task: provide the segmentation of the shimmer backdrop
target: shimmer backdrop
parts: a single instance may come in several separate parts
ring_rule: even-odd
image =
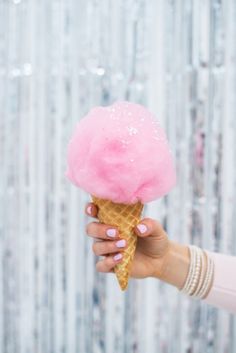
[[[95,270],[96,259],[91,250],[92,240],[85,237],[85,225],[89,220],[83,212],[89,196],[68,183],[64,177],[66,144],[77,121],[94,105],[107,105],[118,99],[125,99],[145,104],[156,114],[166,130],[176,159],[178,178],[178,184],[169,196],[146,207],[144,215],[158,219],[163,223],[172,239],[205,247],[206,249],[236,254],[236,62],[236,0],[41,0],[0,0],[0,353],[11,353],[231,353],[236,352],[236,320],[227,313],[187,299],[169,286],[152,279],[131,281],[128,292],[122,294],[113,275],[98,274]]]

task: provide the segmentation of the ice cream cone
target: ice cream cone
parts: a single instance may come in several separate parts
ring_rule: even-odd
[[[123,253],[123,257],[122,261],[115,266],[114,271],[118,280],[120,286],[122,290],[126,290],[128,284],[128,280],[130,275],[131,266],[134,256],[137,241],[137,237],[133,230],[133,229],[139,222],[141,218],[141,214],[143,209],[143,204],[139,202],[133,204],[129,204],[115,203],[109,200],[102,199],[92,195],[92,199],[95,205],[98,206],[98,218],[101,223],[103,223],[115,226],[118,228],[120,237],[127,241],[127,246]]]

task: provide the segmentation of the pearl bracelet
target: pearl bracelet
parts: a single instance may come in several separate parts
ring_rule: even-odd
[[[199,255],[198,248],[195,246],[189,246],[190,256],[191,261],[190,262],[189,272],[184,286],[182,290],[181,291],[186,293],[190,296],[198,279],[199,267],[200,267],[199,260]]]
[[[196,287],[198,286],[199,279],[201,271],[201,249],[200,249],[197,247],[195,247],[194,250],[196,254],[196,262],[194,272],[194,276],[191,282],[192,282],[189,289],[189,295],[194,295],[195,291],[196,291]]]
[[[205,280],[203,284],[200,292],[199,295],[200,298],[204,298],[208,292],[209,291],[209,287],[211,284],[213,278],[214,268],[214,264],[212,259],[208,256],[207,257],[207,269],[205,277]]]
[[[192,249],[191,247],[187,248],[189,249],[191,261],[190,262],[189,272],[184,286],[182,290],[180,291],[187,292],[189,291],[189,287],[191,282],[191,279],[193,275],[195,264],[195,254]]]
[[[205,275],[204,268],[204,252],[202,251],[200,251],[200,276],[197,287],[195,291],[192,295],[192,296],[197,297],[198,297],[198,296],[203,284],[205,276],[203,275]]]
[[[214,263],[212,259],[203,250],[196,246],[191,245],[189,246],[190,256],[190,263],[189,270],[184,286],[180,291],[190,296],[201,299],[205,298],[209,291],[211,287],[213,281],[214,273]],[[204,264],[206,263],[206,269]]]

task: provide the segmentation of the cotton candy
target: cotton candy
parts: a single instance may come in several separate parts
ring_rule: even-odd
[[[118,203],[133,204],[140,200],[143,204],[159,198],[169,192],[174,186],[176,182],[176,175],[173,157],[164,131],[153,114],[143,106],[129,102],[121,101],[106,107],[95,107],[82,119],[78,123],[68,145],[67,156],[67,166],[66,177],[74,184],[92,195]]]

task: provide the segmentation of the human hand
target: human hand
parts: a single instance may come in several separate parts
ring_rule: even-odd
[[[133,261],[131,267],[130,277],[137,278],[153,277],[162,278],[165,271],[165,266],[172,243],[169,240],[167,234],[159,222],[150,218],[144,218],[134,229],[134,231],[138,237],[136,249]],[[107,225],[97,222],[90,222],[86,228],[86,233],[90,236],[94,238],[93,251],[97,256],[105,256],[103,260],[98,261],[96,265],[97,271],[102,272],[114,272],[114,268],[116,264],[122,261],[122,253],[126,247],[121,247],[125,241],[121,239],[117,228],[113,226]],[[86,213],[90,216],[96,218],[98,210],[96,205],[93,203],[88,203],[86,207]]]

